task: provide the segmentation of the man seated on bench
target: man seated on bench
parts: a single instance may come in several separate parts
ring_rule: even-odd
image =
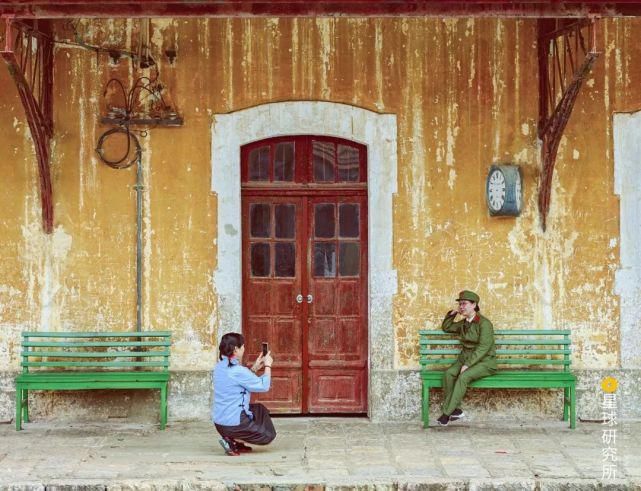
[[[444,402],[442,408],[443,413],[437,420],[439,425],[447,426],[449,422],[461,419],[465,415],[459,406],[466,392],[468,386],[471,382],[495,373],[497,368],[493,324],[485,317],[480,315],[479,296],[471,291],[465,290],[460,292],[457,299],[458,308],[449,311],[442,323],[442,328],[445,332],[458,334],[461,345],[461,351],[456,362],[445,371],[443,376]],[[457,314],[461,315],[462,319],[455,322]]]

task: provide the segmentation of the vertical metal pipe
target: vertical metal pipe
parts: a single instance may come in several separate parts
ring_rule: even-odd
[[[142,270],[143,266],[142,261],[142,208],[143,204],[142,200],[143,182],[143,178],[141,156],[139,152],[136,163],[136,177],[137,175],[135,190],[136,188],[137,208],[137,240],[136,263],[137,276],[136,277],[136,287],[137,301],[136,305],[137,317],[136,328],[137,332],[142,332]]]

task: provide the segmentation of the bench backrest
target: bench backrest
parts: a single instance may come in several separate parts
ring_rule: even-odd
[[[142,332],[22,332],[21,366],[24,374],[35,368],[42,370],[119,370],[133,368],[140,370],[168,371],[171,339],[171,333],[167,331],[146,331]]]
[[[526,366],[532,366],[562,368],[565,372],[570,370],[570,357],[571,351],[570,330],[495,330],[496,357],[498,365],[505,365],[515,368]],[[420,362],[422,369],[426,369],[431,365],[450,365],[455,362],[460,349],[460,344],[457,335],[448,333],[441,330],[419,330],[419,336]]]

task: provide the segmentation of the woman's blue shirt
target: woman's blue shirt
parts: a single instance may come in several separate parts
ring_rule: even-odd
[[[213,369],[213,385],[214,399],[211,413],[212,421],[217,424],[227,426],[236,426],[240,424],[240,418],[242,410],[252,419],[253,415],[249,408],[251,392],[268,392],[271,379],[268,375],[257,376],[249,369],[239,364],[235,358],[231,358],[231,366],[228,358],[224,356]]]

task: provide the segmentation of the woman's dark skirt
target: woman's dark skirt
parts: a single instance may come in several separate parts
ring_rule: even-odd
[[[236,426],[229,426],[214,424],[221,436],[244,441],[247,443],[258,445],[266,445],[273,441],[276,436],[276,432],[270,417],[269,412],[265,406],[261,404],[250,404],[250,410],[254,415],[252,420],[246,415],[244,411],[241,414],[240,424]]]

